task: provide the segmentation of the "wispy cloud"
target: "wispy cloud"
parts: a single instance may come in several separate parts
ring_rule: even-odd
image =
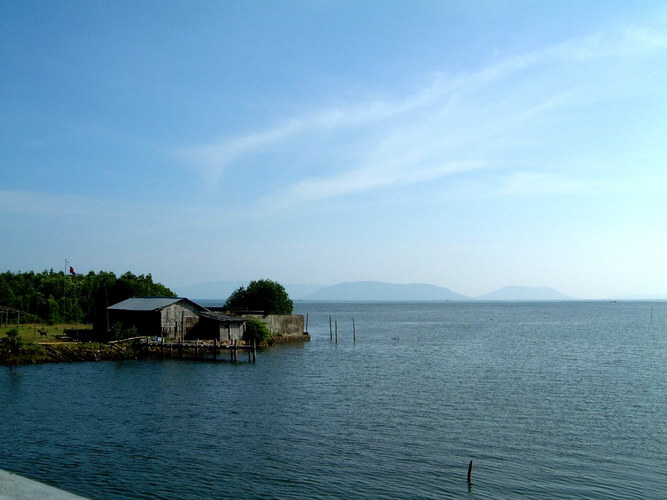
[[[180,149],[176,154],[186,161],[208,182],[217,183],[225,170],[236,160],[246,154],[250,154],[308,132],[317,131],[326,131],[358,127],[379,122],[427,104],[437,98],[433,90],[430,86],[402,100],[393,102],[378,100],[352,107],[343,107],[329,108],[307,115],[286,119],[272,128],[232,138],[222,138],[211,143]]]
[[[278,187],[263,193],[263,207],[278,208],[386,188],[436,181],[456,174],[503,167],[516,160],[538,135],[541,128],[549,129],[554,124],[549,120],[558,113],[599,99],[598,89],[604,85],[608,69],[646,55],[664,54],[667,49],[667,31],[660,20],[652,26],[624,27],[561,43],[525,54],[506,57],[475,72],[456,75],[435,75],[431,84],[415,91],[406,97],[327,109],[285,120],[274,127],[245,135],[225,138],[210,143],[183,149],[179,152],[208,183],[215,183],[242,158],[256,152],[271,152],[273,147],[294,142],[293,153],[298,154],[298,144],[307,134],[318,133],[331,137],[319,153],[327,165],[338,164],[337,168],[315,169],[309,176],[291,180],[291,185]],[[579,179],[576,169],[569,169],[568,173],[545,170],[553,167],[554,162],[540,169],[533,164],[528,171],[511,171],[499,193],[520,195],[546,189],[552,192],[576,192],[595,188],[589,181]],[[337,159],[336,132],[354,132],[356,143],[353,153]],[[608,98],[623,99],[624,86],[620,84],[608,89]],[[564,127],[577,117],[564,115]]]

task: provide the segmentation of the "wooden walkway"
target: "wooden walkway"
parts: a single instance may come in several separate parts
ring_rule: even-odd
[[[241,343],[235,340],[230,343],[223,343],[216,340],[210,341],[166,341],[162,338],[158,339],[146,337],[141,339],[141,343],[147,345],[154,353],[156,349],[161,358],[196,359],[207,359],[211,358],[215,361],[222,358],[223,352],[228,351],[230,361],[235,362],[239,360],[238,355],[239,351],[247,353],[248,358],[248,362],[256,362],[256,357],[257,347],[255,341],[251,344]]]

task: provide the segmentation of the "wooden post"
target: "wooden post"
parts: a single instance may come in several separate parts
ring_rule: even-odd
[[[161,358],[164,359],[164,337],[161,337]]]
[[[337,344],[338,336],[338,330],[337,319],[335,322],[335,341]]]
[[[308,321],[309,317],[307,312],[306,316],[305,327],[305,332],[303,333],[308,333]]]
[[[251,362],[251,358],[252,354],[251,349],[249,344],[246,344],[246,346],[248,357],[248,362]]]
[[[467,480],[469,487],[472,483],[472,475],[473,465],[473,461],[472,459],[469,463],[467,476]]]
[[[352,319],[353,325],[353,342],[356,343],[356,329],[355,320],[354,318]]]
[[[330,333],[330,339],[331,341],[333,337],[332,328],[332,320],[331,315],[329,315],[329,319]]]
[[[256,341],[257,340],[253,339],[252,357],[252,361],[255,362],[256,362]]]

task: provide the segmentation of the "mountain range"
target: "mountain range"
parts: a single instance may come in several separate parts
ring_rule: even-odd
[[[548,287],[532,287],[508,286],[491,293],[476,297],[471,297],[459,294],[447,288],[429,284],[399,284],[371,281],[362,281],[358,282],[346,282],[330,286],[305,285],[301,284],[283,285],[291,298],[296,301],[351,302],[433,301],[465,301],[469,300],[504,301],[545,301],[576,300]],[[174,290],[178,295],[195,299],[225,299],[241,286],[246,286],[249,282],[235,281],[214,281],[179,287]]]

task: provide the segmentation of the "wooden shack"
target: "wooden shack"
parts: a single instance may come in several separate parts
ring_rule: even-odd
[[[119,322],[125,326],[135,326],[139,335],[143,335],[173,338],[184,338],[200,322],[200,313],[207,312],[206,308],[186,298],[176,297],[133,297],[108,307],[109,321],[110,327]]]
[[[196,328],[192,330],[188,337],[190,339],[216,339],[221,342],[225,342],[243,339],[245,332],[245,319],[222,314],[218,312],[200,312],[200,321]]]

